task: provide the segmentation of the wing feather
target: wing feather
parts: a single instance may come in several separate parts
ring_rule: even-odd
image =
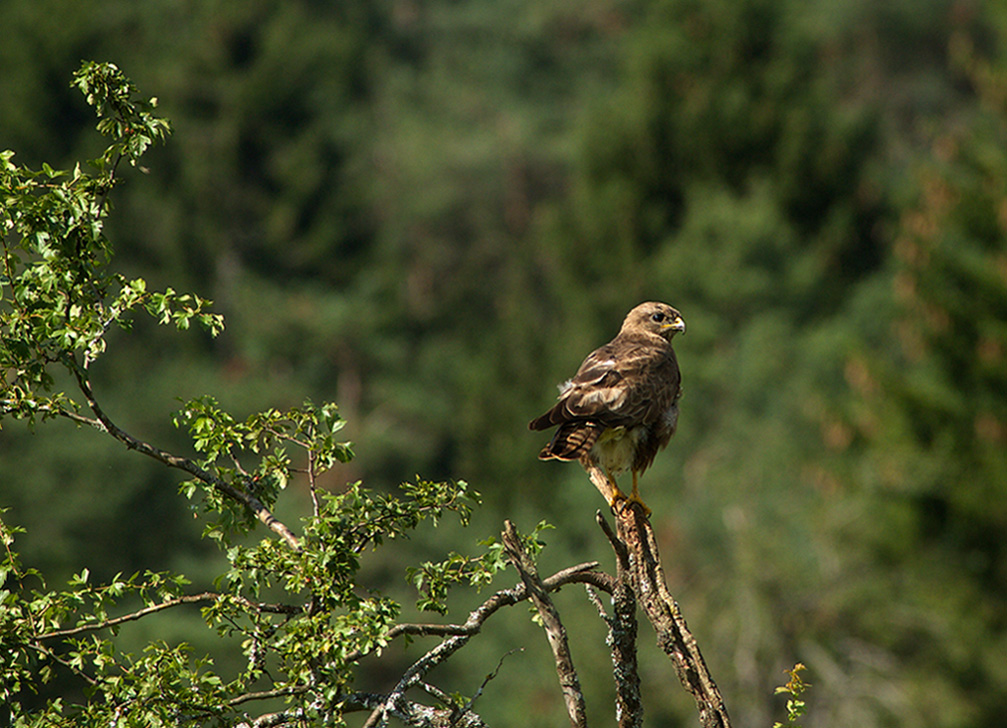
[[[566,423],[589,421],[609,427],[627,426],[654,423],[672,403],[679,386],[679,374],[673,351],[669,347],[657,347],[648,341],[635,341],[619,338],[591,353],[583,362],[575,375],[563,388],[556,403],[550,410],[531,422],[529,427],[535,431]]]

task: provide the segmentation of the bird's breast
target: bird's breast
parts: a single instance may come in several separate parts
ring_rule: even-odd
[[[640,442],[646,435],[646,428],[642,426],[628,428],[620,426],[606,429],[600,436],[592,448],[591,453],[592,458],[605,470],[613,474],[621,473],[631,468],[634,462]]]

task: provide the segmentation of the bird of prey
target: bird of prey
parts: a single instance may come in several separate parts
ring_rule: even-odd
[[[681,394],[681,375],[671,341],[676,333],[685,332],[685,322],[676,309],[662,302],[645,302],[628,313],[617,336],[610,342],[589,354],[572,379],[561,385],[557,403],[548,411],[528,424],[531,430],[543,430],[559,426],[552,438],[539,454],[541,460],[580,461],[594,483],[614,508],[619,501],[637,502],[649,515],[650,509],[639,499],[638,476],[650,466],[658,452],[666,446],[675,431],[678,417],[678,400]],[[618,487],[614,476],[627,470],[632,472],[632,494],[627,497]]]

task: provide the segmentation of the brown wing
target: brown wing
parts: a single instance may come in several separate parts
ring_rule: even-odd
[[[540,453],[540,458],[575,459],[588,451],[603,431],[611,427],[649,425],[657,421],[673,402],[679,388],[680,378],[678,367],[671,347],[656,347],[649,341],[618,338],[587,356],[574,377],[564,387],[555,406],[529,424],[530,429],[541,430],[560,425],[551,442]]]
[[[581,419],[604,411],[606,403],[612,404],[620,402],[621,386],[624,374],[619,364],[619,352],[613,341],[591,353],[583,362],[574,377],[563,384],[557,403],[548,411],[530,423],[529,428],[533,430],[541,430],[576,419]]]

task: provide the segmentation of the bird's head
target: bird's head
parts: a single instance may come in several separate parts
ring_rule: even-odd
[[[630,311],[623,323],[621,333],[644,333],[658,335],[669,342],[676,333],[685,333],[686,325],[679,311],[667,304],[660,302],[647,302],[639,305]]]

